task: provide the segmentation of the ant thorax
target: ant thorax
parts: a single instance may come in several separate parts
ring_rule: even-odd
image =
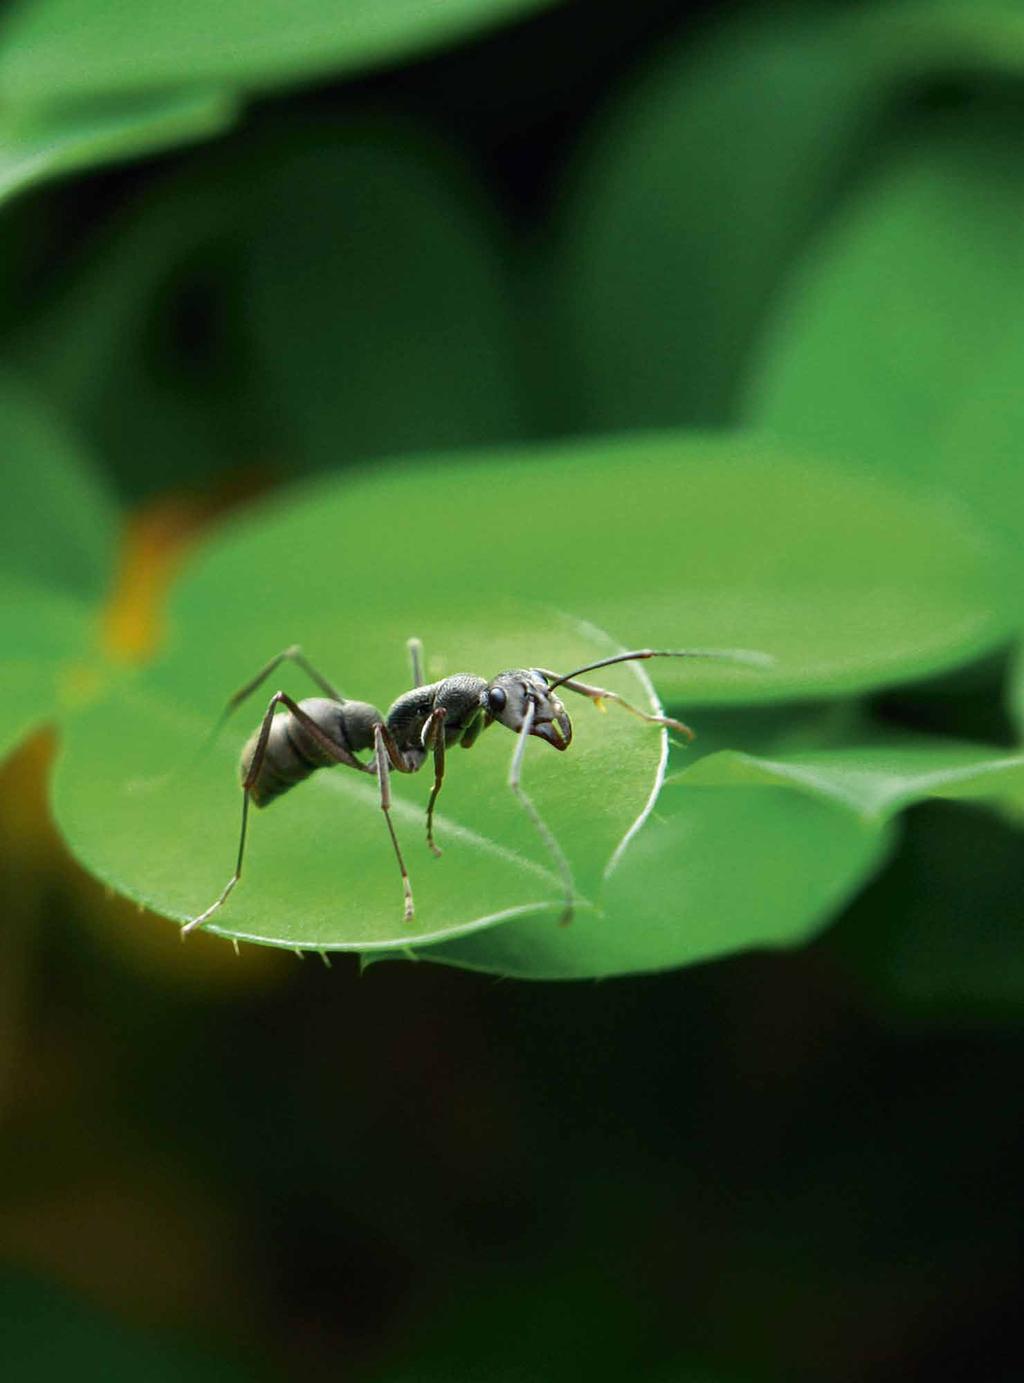
[[[444,725],[445,743],[450,746],[461,741],[464,733],[482,717],[487,683],[485,679],[467,674],[457,674],[438,682],[415,688],[399,697],[387,712],[386,723],[398,745],[406,752],[418,755],[423,753],[422,737],[431,713],[441,709],[445,710]]]

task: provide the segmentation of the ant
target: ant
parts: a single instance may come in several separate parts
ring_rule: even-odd
[[[737,650],[635,650],[603,658],[563,675],[538,667],[505,671],[490,679],[460,673],[429,684],[424,682],[422,643],[416,637],[408,641],[413,687],[395,700],[385,716],[371,704],[347,699],[311,665],[298,644],[281,651],[231,697],[210,736],[211,743],[227,719],[284,661],[295,663],[325,694],[297,702],[282,690],[271,697],[259,729],[248,740],[241,753],[242,818],[235,871],[214,904],[181,927],[183,936],[202,926],[224,904],[241,877],[250,803],[262,808],[319,769],[339,764],[377,777],[382,810],[401,875],[404,900],[404,922],[413,920],[414,904],[409,877],[391,817],[390,772],[416,773],[433,754],[434,779],[426,810],[426,843],[435,856],[442,854],[434,841],[433,814],[445,775],[446,750],[457,745],[468,750],[492,723],[498,722],[518,735],[507,781],[557,865],[566,896],[562,922],[571,921],[575,888],[567,858],[520,783],[526,740],[533,735],[563,752],[572,742],[572,723],[556,692],[560,687],[588,698],[600,708],[607,701],[646,721],[693,739],[695,733],[680,721],[637,708],[613,691],[577,680],[581,675],[614,664],[664,657],[694,657],[760,664],[770,661],[763,655]],[[355,757],[370,750],[367,760]]]

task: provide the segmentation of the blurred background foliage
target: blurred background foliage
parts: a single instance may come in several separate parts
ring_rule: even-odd
[[[666,1383],[1014,1378],[1019,1374],[1022,942],[1020,560],[1024,530],[1021,211],[1024,206],[1024,16],[1009,0],[799,0],[783,5],[591,0],[244,0],[219,5],[20,0],[0,16],[0,639],[3,964],[0,968],[0,1365],[9,1378],[480,1380],[640,1377]],[[547,911],[475,931],[482,906],[518,903],[523,881],[454,846],[443,861],[434,946],[387,930],[388,883],[349,801],[317,783],[258,823],[263,874],[222,932],[337,951],[412,947],[425,964],[358,962],[197,936],[181,947],[170,922],[205,904],[235,831],[234,741],[149,807],[130,784],[186,756],[226,694],[275,649],[300,638],[347,690],[386,703],[402,685],[405,634],[484,673],[532,637],[554,654],[600,636],[559,625],[553,605],[630,641],[765,647],[778,659],[769,673],[658,668],[663,697],[700,730],[591,915],[559,930]],[[531,781],[585,881],[601,877],[619,810],[656,781],[657,745],[581,708],[577,763],[530,761]],[[498,796],[511,742],[486,742],[450,784],[451,816],[529,853],[529,835]],[[493,975],[578,982],[496,985]]]

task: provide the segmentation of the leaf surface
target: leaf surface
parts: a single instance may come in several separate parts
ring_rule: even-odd
[[[511,283],[503,266],[508,257],[493,211],[465,167],[437,140],[409,122],[365,116],[332,123],[326,120],[269,150],[257,187],[250,191],[245,226],[237,228],[239,251],[245,264],[244,305],[255,354],[262,365],[267,402],[284,434],[284,458],[297,469],[327,468],[370,457],[512,441],[522,434],[527,407],[520,387]]]
[[[1024,474],[1018,460],[1024,435],[1024,407],[1019,380],[1024,361],[1024,331],[1016,306],[1024,290],[1024,246],[1020,234],[1024,197],[1017,123],[1007,112],[959,121],[908,144],[856,199],[803,265],[766,335],[754,375],[748,418],[782,436],[892,475],[905,475],[936,489],[946,488],[971,505],[1019,561],[1024,533]]]
[[[295,621],[337,588],[336,604],[358,604],[359,637],[404,610],[405,629],[415,633],[439,606],[478,630],[504,602],[536,601],[594,623],[631,647],[760,650],[775,661],[758,669],[699,659],[665,659],[656,664],[656,682],[667,694],[688,704],[741,703],[868,689],[965,661],[1006,638],[1017,604],[1000,559],[964,515],[913,490],[847,469],[791,456],[759,438],[693,436],[681,432],[449,458],[416,459],[300,490],[296,499],[229,529],[197,574],[216,591],[221,626],[237,621],[259,591],[259,609],[291,607],[279,635],[281,647],[295,641]],[[196,606],[186,579],[182,599]]]
[[[1019,73],[1024,62],[1024,26],[1018,6],[980,3],[949,4],[926,0],[886,0],[857,6],[746,7],[695,40],[690,33],[656,51],[654,60],[628,79],[588,136],[573,166],[555,243],[542,273],[541,312],[555,322],[550,410],[561,425],[605,428],[716,423],[737,417],[749,355],[785,276],[810,239],[842,203],[845,189],[903,129],[918,90],[946,73],[979,83],[995,71]]]
[[[502,925],[487,933],[423,950],[421,957],[513,977],[536,979],[585,979],[672,968],[755,947],[797,945],[820,928],[883,859],[889,838],[842,807],[794,790],[734,787],[697,789],[676,784],[663,790],[656,817],[646,825],[603,889],[601,914],[578,916],[568,928],[552,925],[549,919],[529,918]]]
[[[1024,791],[1024,756],[967,743],[903,736],[890,743],[875,746],[812,750],[776,759],[726,751],[702,760],[677,778],[692,784],[769,783],[799,787],[818,796],[845,803],[866,821],[881,821],[925,798],[989,798],[1010,800]]]
[[[629,644],[764,647],[779,660],[767,669],[671,658],[650,664],[658,683],[696,702],[747,701],[892,679],[902,671],[963,657],[997,635],[984,548],[945,513],[873,481],[721,440],[664,437],[488,456],[485,464],[431,458],[306,487],[226,527],[184,575],[172,601],[173,642],[164,660],[71,719],[55,786],[55,812],[72,848],[100,877],[156,910],[184,920],[215,900],[232,869],[239,818],[238,752],[275,688],[303,697],[313,691],[293,667],[282,667],[209,754],[191,762],[228,696],[274,653],[296,642],[344,694],[385,708],[407,685],[404,642],[413,633],[425,640],[430,680],[462,670],[489,676],[513,666],[545,666],[564,673]],[[398,824],[419,905],[414,927],[402,928],[399,879],[371,781],[346,768],[325,772],[254,818],[245,878],[213,923],[224,934],[292,946],[384,950],[482,929],[502,917],[542,910],[546,927],[560,912],[551,858],[505,784],[514,741],[495,726],[468,755],[454,750],[440,803],[445,859],[431,860],[421,841],[429,772],[395,780]],[[571,862],[581,903],[566,936],[583,937],[612,861],[631,859],[621,847],[659,786],[661,734],[612,707],[605,717],[583,700],[572,707],[577,737],[565,756],[533,741],[526,756],[525,783]],[[821,802],[798,806],[836,846],[817,850],[832,890],[879,847],[851,813]],[[599,682],[643,704],[642,670],[602,668]],[[596,618],[612,633],[602,636],[585,622]]]
[[[55,814],[73,850],[104,880],[156,910],[182,920],[195,916],[220,893],[235,860],[241,798],[236,770],[241,742],[255,728],[272,692],[280,686],[299,698],[316,692],[295,668],[282,667],[210,753],[198,753],[228,693],[284,641],[277,634],[290,621],[312,660],[348,694],[383,708],[408,685],[404,642],[410,626],[402,615],[379,619],[367,636],[343,586],[325,586],[318,610],[305,609],[293,582],[276,581],[273,594],[216,627],[217,586],[194,584],[191,608],[185,607],[188,638],[176,656],[73,718],[55,784]],[[381,815],[376,781],[345,767],[322,772],[270,808],[251,813],[250,845],[243,880],[209,929],[230,936],[301,948],[370,950],[412,944],[488,925],[499,917],[539,910],[557,919],[563,892],[542,842],[505,784],[515,739],[495,726],[468,753],[451,749],[436,827],[445,857],[435,861],[425,849],[424,810],[432,776],[429,766],[416,777],[393,776],[395,819],[417,898],[417,918],[404,924],[399,874]],[[523,781],[572,863],[581,909],[593,898],[608,860],[656,791],[662,771],[663,735],[627,716],[604,720],[584,703],[567,758],[536,740],[528,744]],[[581,663],[608,650],[610,644],[538,610],[502,610],[479,624],[437,612],[420,615],[431,675],[551,662]],[[615,685],[642,699],[645,688],[635,672],[618,669]],[[603,791],[614,772],[616,792]],[[359,656],[339,657],[346,646]]]
[[[0,731],[0,755],[6,754],[32,729],[50,720],[63,702],[87,693],[95,679],[85,665],[94,652],[96,605],[109,579],[116,529],[116,511],[77,442],[17,380],[0,376],[0,440],[6,499],[0,511],[0,698],[4,707]]]
[[[1024,785],[1024,757],[967,744],[898,739],[887,745],[812,750],[770,758],[732,752],[715,753],[667,780],[656,809],[605,884],[601,913],[583,915],[567,928],[551,927],[544,919],[524,918],[420,952],[421,958],[520,978],[579,979],[672,968],[751,948],[799,945],[820,930],[883,863],[892,843],[890,821],[900,810],[928,798],[978,797],[1001,801]]]
[[[598,124],[575,165],[545,294],[545,307],[555,311],[559,347],[553,360],[577,423],[600,427],[719,422],[733,414],[739,367],[778,274],[827,203],[878,115],[874,100],[881,77],[875,50],[851,39],[847,23],[773,14],[763,22],[744,13],[695,46],[689,34],[631,82]]]
[[[159,0],[134,0],[128,12],[117,0],[34,0],[13,7],[0,34],[0,97],[21,104],[41,104],[209,83],[255,88],[399,61],[421,51],[440,47],[495,24],[528,14],[552,0],[390,0],[345,0],[223,0],[215,6],[196,0],[169,5]]]
[[[0,123],[0,202],[38,182],[99,164],[130,159],[161,151],[170,146],[218,134],[232,122],[236,108],[233,99],[219,92],[192,92],[118,102],[89,104],[36,114],[7,115]]]

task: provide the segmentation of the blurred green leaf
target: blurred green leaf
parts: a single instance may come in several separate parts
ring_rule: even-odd
[[[143,1330],[127,1325],[75,1297],[55,1283],[19,1273],[8,1267],[0,1275],[0,1369],[5,1377],[23,1383],[49,1383],[72,1377],[83,1383],[135,1383],[143,1377],[151,1383],[239,1383],[255,1376],[241,1362],[202,1350],[172,1332]]]
[[[0,574],[20,581],[58,589],[86,598],[96,598],[103,592],[110,575],[117,532],[116,510],[77,439],[69,434],[31,391],[10,375],[0,375],[0,450],[4,479],[4,503],[0,511]]]
[[[910,815],[898,855],[849,912],[831,941],[885,1012],[941,1021],[1019,1023],[1024,1010],[1024,943],[1021,933],[1019,901],[1024,883],[1024,854],[1021,849],[1020,785],[1024,775],[1019,767],[1002,785],[1016,798],[1016,819],[997,820],[973,804],[934,803]],[[998,789],[1000,774],[997,768],[987,786]]]
[[[23,0],[11,10],[0,33],[0,99],[15,104],[47,104],[203,84],[231,83],[251,89],[399,61],[545,7],[553,0],[390,0],[345,0],[223,0],[213,9],[201,0],[181,0],[172,6],[157,0],[134,0],[128,13],[117,0]]]
[[[762,643],[780,662],[766,670],[667,659],[655,666],[659,682],[688,690],[693,701],[746,700],[889,680],[902,670],[963,657],[996,634],[984,551],[945,513],[872,481],[759,453],[734,441],[663,437],[402,467],[313,486],[226,529],[180,583],[172,607],[176,639],[166,660],[72,719],[55,787],[55,812],[73,850],[103,879],[160,912],[187,919],[214,900],[231,870],[240,800],[235,766],[243,728],[224,736],[216,752],[187,767],[228,695],[276,651],[297,641],[343,692],[385,708],[406,684],[403,641],[414,632],[426,640],[431,678],[462,670],[489,675],[516,664],[568,670],[602,655],[610,645],[578,622],[593,617],[635,645]],[[247,876],[215,923],[224,934],[310,948],[386,949],[480,928],[500,916],[542,909],[548,927],[558,912],[549,858],[504,783],[513,741],[495,728],[466,759],[456,754],[440,801],[452,847],[439,864],[417,847],[428,778],[397,779],[398,820],[420,908],[413,928],[401,927],[399,881],[371,781],[348,771],[321,774],[268,814],[255,813]],[[531,743],[525,781],[571,859],[582,899],[573,937],[584,938],[608,863],[658,787],[660,749],[658,734],[626,715],[599,716],[584,701],[576,717],[576,741],[565,759]],[[803,802],[794,810],[822,817],[821,835],[840,842],[816,851],[833,888],[851,852],[858,871],[875,846],[848,812]],[[602,670],[601,682],[642,699],[636,668]],[[293,669],[281,669],[273,681],[301,696],[306,688]],[[572,613],[568,620],[537,604],[541,596]],[[257,724],[262,693],[246,719]]]
[[[7,376],[0,377],[0,446],[5,484],[5,502],[0,512],[0,696],[5,711],[0,726],[0,756],[15,746],[32,729],[48,721],[63,701],[84,689],[84,671],[76,678],[72,669],[92,652],[95,607],[110,578],[116,535],[115,509],[76,443],[19,382]]]
[[[459,161],[421,130],[391,117],[351,115],[343,121],[273,122],[163,180],[125,208],[54,285],[50,296],[8,348],[21,369],[75,420],[130,495],[216,479],[231,469],[330,466],[391,451],[507,440],[521,433],[525,408],[518,382],[510,287],[504,280],[494,216]]]
[[[1024,739],[1024,647],[1017,645],[1011,664],[1008,697],[1008,710],[1021,738]]]
[[[236,111],[235,101],[220,92],[194,92],[61,109],[43,114],[7,112],[0,122],[0,202],[40,181],[101,163],[129,159],[159,151],[182,142],[208,137],[221,132],[232,122]]]
[[[1024,169],[1021,164],[1019,117],[1010,113],[958,122],[911,144],[860,195],[807,262],[764,341],[748,413],[751,418],[788,438],[812,443],[830,453],[957,492],[1020,554],[1024,531],[1024,473],[1018,461],[1024,436],[1024,413],[1019,378],[1024,365],[1024,331],[1016,305],[1024,290]]]
[[[882,1],[869,17],[880,41],[888,45],[894,44],[914,55],[925,68],[944,67],[960,74],[974,72],[1020,74],[1024,61],[1024,14],[1016,0],[899,0],[899,4]]]
[[[244,223],[244,187],[251,168],[227,155],[204,161],[158,183],[123,208],[62,272],[54,271],[48,295],[7,344],[9,355],[25,375],[87,438],[123,491],[133,497],[191,483],[210,483],[230,469],[264,459],[252,440],[264,434],[238,326],[237,221]]]
[[[266,396],[283,432],[286,458],[305,467],[329,467],[369,456],[512,440],[522,433],[525,405],[519,386],[512,311],[512,286],[504,274],[496,218],[465,170],[445,147],[412,124],[393,119],[358,117],[343,124],[318,121],[314,128],[293,137],[268,158],[250,203],[243,251],[249,265],[244,297],[256,352],[264,367]]]
[[[880,117],[878,56],[873,46],[853,42],[846,23],[785,9],[766,18],[743,13],[695,47],[690,37],[663,54],[622,93],[583,151],[546,285],[546,301],[560,311],[558,355],[578,420],[593,428],[719,421],[732,413],[738,369],[775,280]]]
[[[884,821],[900,810],[926,798],[1016,798],[1024,789],[1024,756],[977,745],[922,737],[898,736],[888,744],[807,751],[775,759],[728,751],[704,758],[674,781],[712,786],[761,783],[793,786],[847,805],[866,821]]]
[[[696,43],[687,33],[626,84],[585,144],[570,175],[570,194],[540,284],[542,314],[556,322],[550,409],[562,425],[604,427],[717,422],[735,417],[746,359],[781,277],[840,198],[845,185],[871,162],[928,80],[944,73],[983,78],[995,69],[1019,73],[1024,65],[1024,21],[1012,6],[885,1],[879,4],[836,6],[790,5],[742,8]]]
[[[76,680],[72,669],[84,664],[93,651],[94,640],[89,608],[80,601],[51,589],[21,584],[5,575],[0,577],[0,700],[5,711],[0,722],[0,758],[4,757],[34,730],[50,722],[68,699],[74,699]]]

